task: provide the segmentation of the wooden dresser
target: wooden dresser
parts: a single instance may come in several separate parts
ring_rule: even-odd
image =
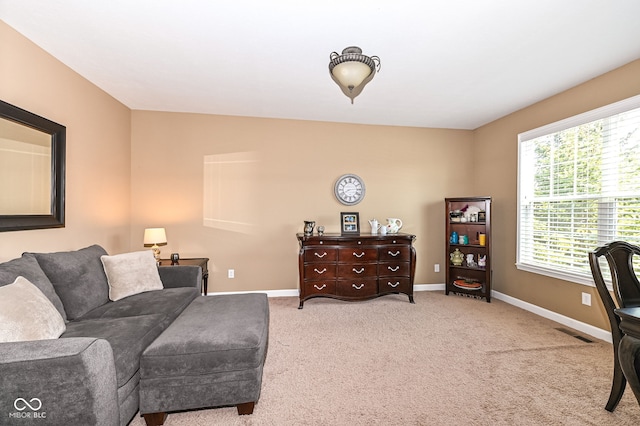
[[[394,293],[408,294],[409,300],[413,304],[413,289],[416,261],[416,254],[413,245],[416,236],[402,233],[385,235],[375,234],[345,235],[341,234],[330,234],[306,236],[299,232],[297,236],[300,246],[299,256],[300,300],[299,309],[303,308],[304,301],[316,297],[328,297],[348,301],[364,300]]]

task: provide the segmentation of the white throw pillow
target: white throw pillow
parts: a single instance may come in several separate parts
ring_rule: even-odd
[[[153,251],[149,250],[141,251],[109,256],[104,254],[101,258],[107,278],[109,287],[109,296],[110,300],[115,301],[129,296],[148,291],[164,289],[161,281]]]
[[[33,284],[20,275],[13,283],[0,287],[0,342],[33,341],[31,340],[57,339],[66,329],[65,322],[60,313],[46,296]]]

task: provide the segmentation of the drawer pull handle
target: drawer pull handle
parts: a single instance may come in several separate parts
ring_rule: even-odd
[[[395,272],[399,270],[400,266],[396,266],[394,269],[394,267],[388,266],[388,269],[393,272]]]
[[[356,284],[351,284],[353,285],[351,286],[357,290],[359,290],[363,288],[364,286],[364,284],[360,284],[358,287]]]
[[[401,283],[397,282],[394,284],[390,282],[388,282],[388,285],[393,288],[397,287],[397,286]]]
[[[318,289],[316,290],[321,290],[325,288],[326,288],[326,284],[324,284],[320,287],[318,287],[318,286],[314,284],[314,288]]]
[[[327,252],[322,252],[324,253],[320,254],[316,252],[314,252],[314,255],[320,258],[322,258],[326,256],[327,254]]]
[[[358,274],[360,274],[364,272],[365,270],[364,266],[363,268],[362,268],[358,270],[356,268],[352,268],[352,271]]]
[[[388,254],[394,257],[399,255],[400,253],[400,251],[397,251],[394,253],[390,251],[388,251]]]
[[[328,270],[325,268],[321,269],[323,270],[319,270],[316,268],[314,268],[314,271],[319,274],[322,274]]]
[[[359,258],[360,258],[366,254],[363,252],[362,252],[359,254],[358,254],[354,252],[353,251],[353,255]]]

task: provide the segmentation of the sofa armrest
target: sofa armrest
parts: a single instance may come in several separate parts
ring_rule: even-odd
[[[24,420],[43,419],[48,424],[119,425],[119,413],[115,367],[111,345],[106,340],[93,338],[62,338],[49,340],[20,342],[0,343],[0,416],[9,422],[13,418],[17,421]]]
[[[202,278],[202,270],[200,266],[186,265],[174,265],[170,266],[159,266],[158,268],[161,280],[163,284],[164,288],[189,287],[201,288]]]

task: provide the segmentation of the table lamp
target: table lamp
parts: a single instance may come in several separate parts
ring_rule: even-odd
[[[146,228],[144,232],[144,246],[151,246],[152,251],[153,250],[156,261],[160,262],[160,250],[159,245],[166,245],[167,243],[165,228]]]

